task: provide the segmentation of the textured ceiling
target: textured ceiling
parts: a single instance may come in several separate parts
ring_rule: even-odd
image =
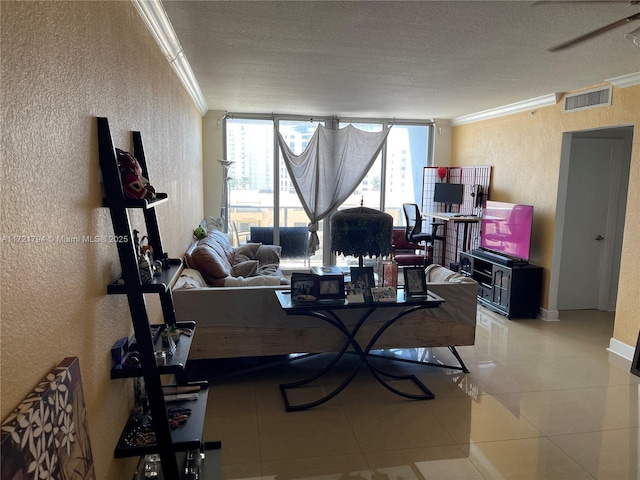
[[[628,24],[569,49],[552,53],[547,48],[640,11],[640,6],[619,2],[435,1],[207,1],[165,0],[163,4],[201,88],[209,109],[233,112],[301,114],[410,119],[450,119],[550,94],[573,90],[601,83],[608,79],[640,71],[640,49],[624,39],[624,34],[640,26],[640,21]]]

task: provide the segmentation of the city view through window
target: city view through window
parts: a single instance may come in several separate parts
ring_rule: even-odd
[[[321,120],[299,120],[247,118],[226,118],[226,160],[233,162],[228,169],[228,211],[229,229],[236,245],[252,241],[283,245],[281,265],[284,270],[307,269],[311,266],[327,264],[327,253],[323,256],[326,219],[320,222],[318,233],[321,248],[310,257],[305,253],[308,236],[307,228],[309,220],[297,195],[276,141],[277,127],[293,153],[298,154],[303,152],[319,124],[327,125]],[[402,203],[412,202],[420,204],[423,168],[427,166],[431,125],[426,124],[394,124],[388,136],[386,145],[361,183],[339,209],[355,207],[362,203],[365,207],[383,210],[394,217],[394,225],[405,226]],[[353,121],[352,126],[367,131],[379,131],[388,126],[383,123],[361,122]],[[357,265],[357,259],[339,257],[334,261],[339,265]],[[257,231],[255,227],[272,227],[268,230]],[[339,129],[350,123],[341,122]]]

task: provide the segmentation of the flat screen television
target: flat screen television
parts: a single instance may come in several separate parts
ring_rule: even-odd
[[[529,261],[533,214],[533,206],[491,201],[487,201],[483,210],[481,230],[481,248],[519,260]]]
[[[463,202],[463,194],[464,188],[463,184],[449,183],[435,183],[434,190],[434,202],[439,203],[445,203],[447,211],[451,211],[451,205],[461,205]]]

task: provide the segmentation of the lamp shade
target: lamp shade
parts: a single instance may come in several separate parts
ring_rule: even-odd
[[[381,211],[360,206],[335,212],[331,217],[331,251],[347,255],[358,256],[362,265],[362,256],[381,256],[388,255],[391,251],[391,245],[393,225],[393,217]]]

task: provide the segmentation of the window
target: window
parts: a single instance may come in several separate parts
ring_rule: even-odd
[[[305,118],[232,114],[225,119],[225,149],[224,158],[234,162],[229,169],[229,220],[237,242],[243,243],[250,239],[250,226],[275,227],[275,243],[279,243],[279,231],[281,227],[295,227],[306,226],[309,221],[298,198],[277,145],[276,134],[277,128],[295,154],[303,153],[318,124],[330,125],[335,123],[331,118]],[[359,207],[361,201],[368,208],[382,209],[393,216],[395,225],[404,225],[401,203],[412,202],[419,204],[422,192],[422,170],[429,162],[431,122],[399,122],[395,121],[389,134],[386,145],[359,186],[341,208]],[[310,265],[321,265],[331,263],[330,247],[323,242],[324,220],[319,226],[318,233],[322,247],[311,257],[288,258],[283,255],[282,266],[285,270],[308,269]],[[388,126],[389,122],[372,120],[344,119],[338,124],[340,128],[350,123],[361,130],[379,131]],[[339,259],[339,263],[354,263],[355,259]]]
[[[403,226],[405,225],[402,203],[415,203],[421,206],[423,169],[429,162],[429,147],[431,126],[425,125],[409,125],[395,124],[391,130],[387,139],[384,204],[384,211],[394,216],[394,225]]]
[[[250,231],[251,227],[264,226],[273,226],[274,218],[274,184],[273,155],[274,149],[273,120],[249,119],[226,119],[226,151],[225,158],[233,163],[229,168],[228,185],[229,221],[235,234],[235,243],[244,243],[249,240]]]

